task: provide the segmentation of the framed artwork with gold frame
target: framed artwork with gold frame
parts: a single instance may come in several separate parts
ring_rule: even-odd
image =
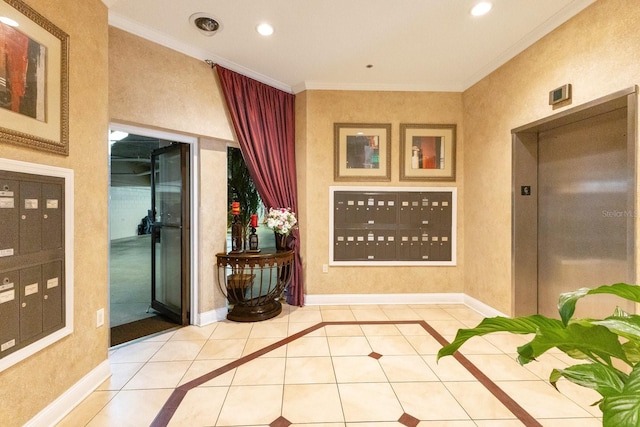
[[[0,0],[0,15],[4,18],[0,23],[0,142],[16,144],[65,155],[69,154],[68,137],[68,82],[69,36],[33,9],[20,0]]]
[[[456,124],[400,124],[400,181],[455,181],[456,177]]]
[[[390,145],[391,135],[391,124],[334,123],[334,181],[390,181],[391,153]]]

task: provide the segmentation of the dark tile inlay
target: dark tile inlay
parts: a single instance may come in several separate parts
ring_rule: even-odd
[[[434,338],[443,346],[450,343],[424,320],[407,320],[391,321],[350,321],[322,322],[281,340],[264,348],[234,361],[176,388],[152,423],[150,427],[166,427],[189,390],[193,389],[218,376],[259,357],[325,326],[332,325],[394,324],[419,324]],[[527,427],[543,427],[540,423],[509,396],[458,351],[453,357],[464,367],[490,392]],[[416,427],[419,421],[406,413],[397,421],[408,427]],[[288,427],[292,424],[283,417],[279,417],[270,425],[274,427]],[[383,356],[373,351],[369,356],[378,359]]]
[[[406,413],[404,413],[397,421],[407,427],[416,427],[420,421],[420,420]]]
[[[271,427],[289,427],[292,423],[284,417],[281,416],[275,420],[271,423],[268,425]]]

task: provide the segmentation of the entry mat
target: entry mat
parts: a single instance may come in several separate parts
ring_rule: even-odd
[[[157,314],[156,316],[149,317],[132,322],[116,326],[111,328],[111,346],[114,346],[170,329],[178,327],[178,325]]]

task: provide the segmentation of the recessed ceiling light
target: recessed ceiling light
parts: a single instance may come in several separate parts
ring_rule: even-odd
[[[270,24],[266,23],[261,23],[263,24],[258,25],[256,29],[258,33],[264,36],[268,36],[273,34],[274,30],[274,29]]]
[[[212,36],[215,32],[219,30],[221,26],[219,22],[211,16],[205,13],[197,13],[190,16],[189,20],[201,33],[207,36]]]
[[[471,9],[471,14],[474,16],[480,16],[484,15],[489,12],[492,8],[492,4],[489,2],[481,2],[477,4]]]
[[[17,27],[20,25],[16,21],[10,18],[4,16],[0,16],[0,22],[13,27]]]

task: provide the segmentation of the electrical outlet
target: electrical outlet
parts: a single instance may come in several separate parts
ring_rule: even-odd
[[[322,267],[322,272],[324,273],[328,273],[328,271],[329,269],[327,264],[323,264]]]
[[[97,310],[96,315],[96,327],[100,327],[104,325],[105,319],[105,317],[104,308],[100,308],[102,309]]]

